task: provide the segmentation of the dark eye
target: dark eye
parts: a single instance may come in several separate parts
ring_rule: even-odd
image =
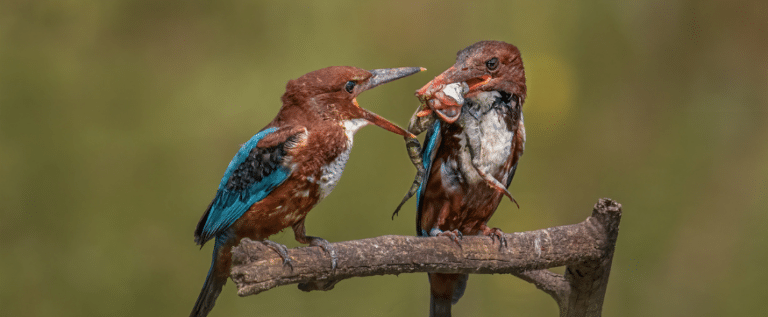
[[[490,70],[495,70],[498,66],[498,60],[495,56],[494,58],[490,59],[485,63],[487,68]]]
[[[349,81],[345,84],[344,88],[348,93],[352,93],[354,88],[356,84],[354,81]]]

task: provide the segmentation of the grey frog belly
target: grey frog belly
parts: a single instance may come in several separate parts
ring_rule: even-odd
[[[460,138],[461,151],[459,157],[462,174],[470,183],[474,184],[483,181],[473,166],[471,159],[475,158],[475,165],[485,173],[491,175],[496,175],[504,166],[511,156],[514,133],[510,130],[505,119],[506,109],[496,108],[504,105],[483,102],[489,98],[475,104],[469,111],[463,111],[458,121],[463,128],[463,133],[456,136]],[[475,146],[469,146],[473,141]],[[507,180],[500,179],[501,183]]]

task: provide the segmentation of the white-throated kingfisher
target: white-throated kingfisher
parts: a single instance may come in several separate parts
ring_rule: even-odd
[[[212,263],[202,289],[190,316],[195,317],[205,316],[210,312],[230,273],[231,249],[244,237],[265,242],[279,253],[286,264],[290,264],[285,247],[265,239],[288,227],[292,228],[298,242],[321,247],[331,255],[333,269],[336,263],[335,254],[327,240],[306,235],[304,224],[307,213],[333,190],[341,176],[353,145],[353,134],[365,125],[374,124],[392,132],[405,136],[412,135],[389,121],[359,106],[356,99],[359,94],[380,85],[425,70],[418,67],[366,70],[358,68],[337,66],[311,72],[287,83],[280,110],[271,122],[242,146],[227,167],[215,197],[202,216],[195,230],[195,242],[201,246],[211,239],[215,239]]]
[[[505,195],[514,200],[506,189],[511,182],[524,149],[525,137],[522,108],[526,95],[525,73],[519,50],[513,45],[498,41],[480,41],[458,52],[456,63],[416,92],[423,103],[411,120],[409,131],[416,134],[427,131],[423,149],[415,150],[419,143],[409,143],[409,152],[414,160],[422,164],[425,174],[415,180],[413,188],[417,189],[417,213],[416,228],[418,236],[447,236],[458,243],[462,235],[487,235],[503,244],[501,229],[488,227],[487,223]],[[431,290],[430,316],[451,316],[451,307],[464,295],[468,274],[447,274],[429,273]],[[421,153],[417,158],[413,153]]]

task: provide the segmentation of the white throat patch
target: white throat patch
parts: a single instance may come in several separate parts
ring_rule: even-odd
[[[350,144],[353,137],[353,136],[359,129],[369,124],[368,120],[362,119],[350,119],[352,120],[347,120],[343,121],[343,126],[345,130],[345,134],[346,134],[349,140]]]
[[[337,156],[335,160],[321,168],[322,172],[322,175],[318,183],[320,190],[320,200],[326,197],[330,194],[337,184],[341,177],[342,173],[349,158],[353,143],[353,136],[359,129],[369,124],[368,120],[362,119],[354,119],[343,121],[342,125],[344,128],[347,139],[346,149]]]

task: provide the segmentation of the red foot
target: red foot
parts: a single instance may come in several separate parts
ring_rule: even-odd
[[[498,240],[500,244],[500,248],[505,247],[507,246],[507,242],[505,238],[504,237],[504,233],[498,228],[490,228],[486,226],[482,229],[482,234],[491,238],[493,244],[494,240]]]
[[[448,237],[460,247],[461,247],[460,241],[463,237],[463,235],[460,231],[456,229],[448,231],[443,231],[436,228],[433,228],[430,232],[430,236],[438,237],[441,236]]]

